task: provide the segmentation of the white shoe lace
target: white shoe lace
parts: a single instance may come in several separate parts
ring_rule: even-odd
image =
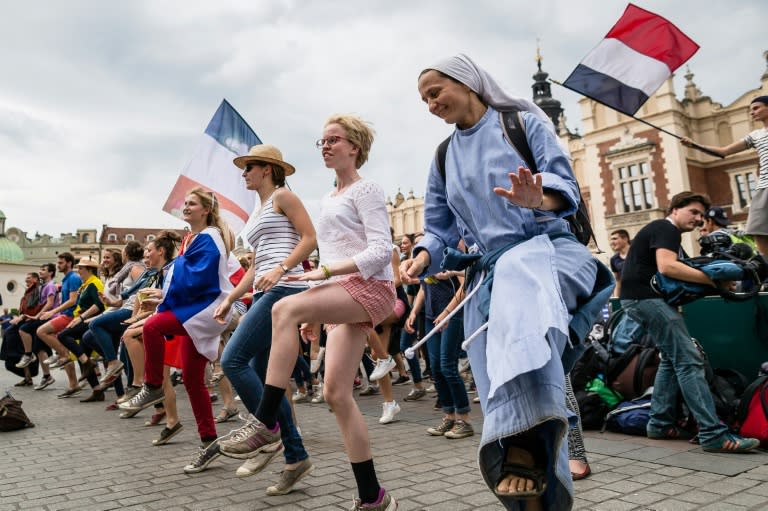
[[[240,442],[251,436],[257,429],[257,423],[253,421],[250,421],[240,428],[234,431],[230,441],[234,442]]]

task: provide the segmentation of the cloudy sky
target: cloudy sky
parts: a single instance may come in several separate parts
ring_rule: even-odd
[[[492,73],[510,91],[530,98],[536,43],[540,39],[544,70],[562,81],[617,20],[627,4],[615,1],[426,0],[422,1],[281,0],[196,2],[135,0],[130,2],[67,1],[25,2],[0,1],[0,63],[0,208],[8,218],[7,226],[54,235],[79,228],[124,227],[181,227],[182,223],[160,209],[222,97],[230,101],[264,142],[277,145],[298,170],[289,182],[313,214],[332,183],[332,172],[324,167],[315,144],[326,116],[338,112],[354,112],[372,122],[378,134],[363,174],[380,182],[388,195],[413,190],[421,196],[434,148],[451,129],[426,111],[415,88],[419,70],[446,56],[464,51]],[[768,49],[765,36],[764,0],[738,0],[725,7],[721,0],[641,0],[636,4],[669,18],[702,47],[689,62],[700,90],[725,105],[758,84],[766,65],[761,53]],[[570,129],[579,128],[578,95],[553,85],[554,95],[563,102]],[[682,95],[683,78],[676,77],[676,90]]]

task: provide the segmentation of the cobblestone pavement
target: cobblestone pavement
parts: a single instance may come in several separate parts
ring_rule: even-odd
[[[79,398],[55,399],[63,388],[63,377],[45,391],[11,387],[19,378],[4,371],[0,375],[0,389],[12,388],[14,396],[20,400],[37,427],[0,435],[0,510],[256,510],[349,509],[356,488],[333,415],[325,405],[300,404],[296,407],[303,436],[316,468],[311,476],[298,483],[295,491],[287,496],[267,497],[263,491],[277,480],[281,460],[275,460],[261,473],[245,479],[233,476],[240,460],[219,458],[204,472],[188,476],[181,471],[199,445],[194,421],[183,387],[177,387],[179,408],[184,430],[166,446],[154,447],[150,441],[160,433],[160,427],[144,427],[148,410],[131,419],[120,419],[117,412],[105,412],[103,403],[79,403]],[[633,510],[674,511],[681,510],[768,510],[768,453],[762,452],[743,455],[708,454],[684,441],[656,441],[608,433],[588,432],[586,441],[594,475],[576,483],[576,510]],[[401,510],[502,510],[481,480],[476,465],[476,450],[479,434],[460,441],[426,435],[425,428],[438,422],[439,414],[432,410],[433,398],[410,403],[402,400],[409,386],[394,387],[402,409],[397,422],[380,426],[381,397],[359,397],[359,403],[368,423],[377,471],[383,485],[398,498]],[[242,423],[234,421],[219,425],[220,436]],[[482,424],[476,409],[472,420],[478,434]]]

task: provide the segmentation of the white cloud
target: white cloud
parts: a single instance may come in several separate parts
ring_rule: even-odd
[[[265,142],[277,144],[298,170],[290,183],[314,214],[333,180],[332,171],[325,169],[313,144],[328,114],[353,111],[373,123],[377,133],[370,160],[361,173],[380,182],[389,195],[412,189],[421,195],[435,146],[451,129],[428,114],[415,89],[418,72],[436,60],[460,51],[470,54],[512,92],[529,97],[537,37],[541,40],[545,71],[561,81],[617,20],[625,5],[616,2],[543,0],[536,3],[446,0],[370,2],[339,0],[319,2],[293,1],[251,2],[231,0],[209,3],[147,0],[117,4],[80,1],[46,5],[6,4],[0,23],[0,56],[5,72],[0,87],[0,206],[11,225],[27,230],[53,233],[106,224],[117,226],[178,226],[180,222],[159,210],[220,100],[227,97]],[[715,100],[727,104],[757,84],[765,68],[762,2],[747,0],[727,7],[715,0],[670,2],[650,0],[640,5],[670,19],[702,46],[690,62],[698,87]],[[553,94],[563,102],[570,126],[579,126],[578,95],[553,85]],[[682,93],[681,77],[676,78],[678,94]]]

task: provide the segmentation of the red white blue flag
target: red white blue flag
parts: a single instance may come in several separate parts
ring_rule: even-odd
[[[227,101],[223,100],[208,125],[191,159],[182,170],[162,210],[180,218],[185,196],[192,188],[201,187],[215,193],[220,206],[222,216],[237,234],[242,230],[255,206],[257,193],[246,189],[242,173],[233,163],[234,157],[246,155],[251,147],[261,143],[260,139],[235,109]]]
[[[562,85],[628,115],[632,116],[678,67],[685,63],[700,47],[673,24],[664,18],[630,3],[621,17],[605,37],[581,62]]]

